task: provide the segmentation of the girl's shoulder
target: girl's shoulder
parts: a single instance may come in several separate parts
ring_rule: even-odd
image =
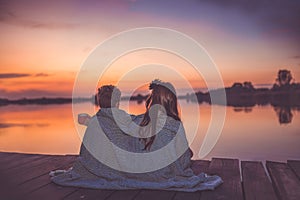
[[[176,134],[179,130],[182,125],[182,122],[171,117],[167,117],[165,123],[163,127],[163,129],[174,134]]]

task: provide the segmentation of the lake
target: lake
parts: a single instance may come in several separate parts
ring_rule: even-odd
[[[226,107],[226,118],[223,129],[218,141],[210,153],[203,158],[208,159],[215,157],[238,158],[242,160],[263,160],[285,161],[288,159],[300,159],[300,113],[299,109],[281,108],[276,108],[269,105],[265,106],[257,106],[250,108],[242,108]],[[51,154],[78,154],[80,146],[80,138],[77,132],[76,126],[85,129],[85,127],[74,124],[72,109],[72,104],[64,104],[60,105],[28,105],[24,106],[12,105],[4,106],[0,107],[0,151]],[[212,106],[207,104],[199,104],[183,100],[179,101],[182,113],[184,113],[182,120],[184,124],[188,138],[192,138],[190,145],[194,153],[194,159],[199,159],[198,154],[210,122],[211,118],[211,110]],[[133,101],[128,104],[122,103],[121,107],[131,113],[140,114],[144,112],[144,103],[139,104]],[[91,107],[91,103],[82,103],[77,105],[84,110],[86,106]],[[199,127],[194,138],[191,136],[195,130],[195,125]],[[200,113],[200,120],[194,117],[198,110]],[[217,110],[225,107],[213,105]],[[96,109],[88,114],[93,114]],[[195,119],[200,123],[195,124]]]

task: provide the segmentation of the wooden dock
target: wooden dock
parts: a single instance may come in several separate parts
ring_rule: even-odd
[[[266,161],[266,167],[269,177],[262,163],[263,162],[251,161],[240,161],[237,159],[231,159],[215,158],[210,161],[202,160],[193,161],[193,169],[195,173],[202,172],[219,175],[223,178],[224,183],[214,191],[207,191],[190,193],[158,190],[103,190],[87,189],[72,187],[62,187],[51,183],[48,173],[52,170],[69,168],[77,157],[76,155],[68,155],[64,156],[58,155],[46,155],[7,153],[0,153],[0,199],[7,200],[19,199],[42,200],[56,200],[60,199],[71,200],[81,199],[114,200],[146,200],[151,199],[160,200],[214,200],[218,199],[231,200],[300,200],[300,161],[294,161],[290,160],[285,163]]]

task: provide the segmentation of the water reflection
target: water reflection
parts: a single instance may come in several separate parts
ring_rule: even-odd
[[[274,108],[270,105],[266,106],[242,107],[226,107],[227,114],[225,124],[217,144],[212,151],[205,159],[210,159],[213,157],[233,157],[243,159],[263,160],[266,159],[272,160],[299,159],[299,148],[300,144],[299,135],[299,127],[300,121],[299,108],[281,107]],[[74,125],[71,103],[64,105],[32,105],[22,106],[12,105],[0,107],[0,151],[5,151],[52,154],[78,154],[81,142]],[[197,159],[198,153],[210,124],[212,106],[221,107],[217,105],[201,104],[179,100],[180,107],[186,114],[183,120],[184,125],[188,138],[191,138],[191,147],[194,153],[194,159]],[[126,106],[124,100],[121,104],[121,108],[132,114],[140,114],[145,111],[145,107],[143,103],[139,104],[135,101],[130,101]],[[193,124],[194,115],[198,108],[200,115],[199,126],[195,138],[192,138],[195,124]],[[92,105],[90,102],[80,104],[83,110]],[[289,126],[281,126],[285,123],[289,123]],[[95,113],[88,113],[92,115]]]
[[[248,113],[252,112],[252,107],[234,107],[234,111],[237,112],[243,112]]]
[[[300,110],[300,108],[294,108],[287,106],[273,106],[273,108],[275,112],[278,119],[279,124],[287,124],[292,123],[293,115],[292,111],[294,110],[296,112]],[[233,107],[233,110],[236,112],[241,112],[248,113],[252,112],[253,108],[254,107]]]
[[[252,112],[253,108],[257,106],[272,106],[276,113],[278,120],[279,124],[288,124],[292,122],[293,117],[292,110],[300,111],[300,107],[298,102],[297,103],[289,101],[285,101],[284,96],[280,95],[275,98],[267,98],[264,96],[260,96],[258,95],[254,98],[250,96],[246,96],[242,98],[233,96],[229,98],[227,93],[227,106],[233,107],[234,112],[241,112],[248,113]],[[189,104],[197,104],[201,105],[207,103],[211,106],[210,97],[209,95],[199,92],[195,95],[189,94],[178,96],[178,100],[184,101]],[[138,105],[143,105],[144,101],[147,99],[147,95],[138,94],[138,95],[125,98],[122,100],[129,100],[136,103]],[[201,96],[200,101],[199,100],[199,95]],[[220,105],[223,106],[225,105]],[[143,112],[139,113],[140,114]]]
[[[292,122],[293,117],[292,110],[296,111],[294,112],[300,111],[300,107],[294,107],[285,105],[285,106],[280,105],[276,105],[270,104],[266,103],[268,104],[260,104],[260,106],[272,106],[276,113],[276,115],[278,118],[279,125],[280,124],[288,124]],[[247,104],[244,102],[245,103],[237,104],[237,103],[228,105],[229,107],[233,107],[233,110],[236,112],[241,112],[248,113],[252,112],[253,108],[258,105],[254,104],[256,103]],[[187,103],[196,104],[198,103],[200,105],[204,103],[202,102],[191,101],[191,97],[188,95],[186,95],[190,98],[186,98],[185,95],[178,99],[185,100],[186,102]],[[140,105],[144,102],[145,98],[138,98],[136,99],[132,99],[139,105]]]
[[[0,106],[0,151],[10,151],[34,153],[39,153],[62,154],[78,152],[80,141],[74,127],[72,112],[72,104],[66,104],[62,105],[28,105],[24,106],[16,105]]]
[[[278,117],[278,120],[280,124],[287,124],[292,122],[293,115],[290,107],[274,107],[274,109]]]
[[[0,128],[5,128],[20,127],[33,127],[31,126],[44,127],[51,125],[49,124],[45,124],[37,123],[33,124],[32,122],[32,124],[28,123],[0,123]]]

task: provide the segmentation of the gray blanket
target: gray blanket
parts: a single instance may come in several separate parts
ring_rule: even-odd
[[[65,186],[74,186],[87,188],[104,189],[115,189],[119,190],[128,189],[151,189],[172,190],[190,192],[202,190],[212,190],[223,182],[219,176],[209,176],[203,173],[195,175],[190,167],[191,163],[191,155],[181,122],[175,120],[169,117],[164,118],[162,125],[159,130],[153,143],[150,150],[144,150],[144,142],[129,131],[136,132],[135,125],[140,123],[142,116],[130,116],[122,110],[105,108],[100,110],[92,119],[87,128],[81,147],[79,158],[76,160],[72,168],[62,173],[55,174],[51,179],[54,183]],[[114,117],[117,111],[119,118]]]

